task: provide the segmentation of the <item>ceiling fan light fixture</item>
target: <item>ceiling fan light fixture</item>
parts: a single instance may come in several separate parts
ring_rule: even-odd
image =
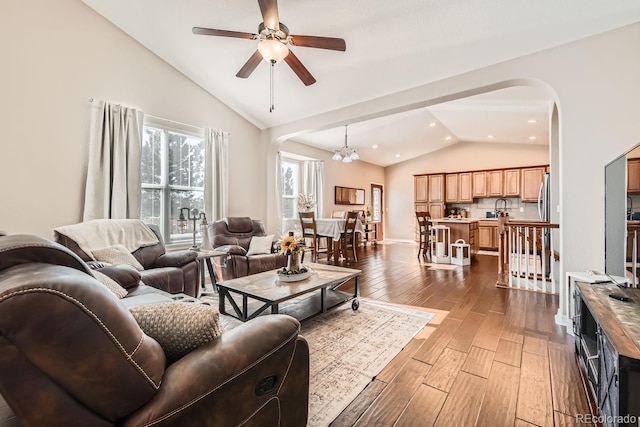
[[[354,160],[359,160],[360,157],[359,156],[356,150],[353,150],[353,151],[350,156],[351,159]]]
[[[332,160],[340,161],[342,160],[342,156],[338,150],[334,150],[334,153],[332,157]]]
[[[270,63],[279,63],[289,54],[289,50],[285,44],[277,40],[273,39],[266,39],[261,41],[258,45],[258,50],[262,56],[264,60]]]
[[[351,156],[347,155],[349,156],[344,156],[342,160],[343,163],[351,163],[353,161],[351,157]]]

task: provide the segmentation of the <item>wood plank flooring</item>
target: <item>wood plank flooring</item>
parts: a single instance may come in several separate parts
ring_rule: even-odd
[[[470,267],[435,266],[419,261],[417,257],[417,245],[396,243],[358,248],[358,261],[340,265],[358,268],[363,271],[360,282],[362,297],[423,308],[439,314],[333,422],[332,426],[553,426],[577,425],[574,417],[591,411],[581,380],[571,338],[553,320],[558,304],[556,296],[496,288],[497,257],[477,256]]]

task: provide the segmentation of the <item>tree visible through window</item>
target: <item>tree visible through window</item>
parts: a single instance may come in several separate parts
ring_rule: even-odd
[[[295,218],[297,214],[296,201],[298,190],[298,172],[299,166],[297,162],[286,161],[284,159],[281,164],[282,182],[282,220]]]
[[[178,231],[177,222],[181,208],[204,210],[204,185],[205,163],[203,138],[201,137],[145,124],[143,134],[141,167],[142,179],[141,220],[157,225],[161,230],[167,243],[190,240],[193,230],[193,222],[189,222],[189,229],[185,235]]]

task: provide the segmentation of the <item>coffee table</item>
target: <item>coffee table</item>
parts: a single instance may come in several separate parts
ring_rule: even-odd
[[[280,303],[320,290],[319,309],[299,319],[300,320],[325,312],[329,309],[352,299],[352,309],[357,310],[359,306],[358,298],[359,292],[359,277],[361,270],[340,267],[331,265],[313,263],[303,264],[313,271],[312,275],[306,279],[295,282],[283,282],[278,280],[277,270],[273,270],[230,280],[218,282],[219,296],[219,313],[230,315],[244,321],[255,318],[270,307],[272,315],[280,312]],[[355,286],[353,295],[339,290],[338,288],[353,278]],[[262,303],[253,312],[249,313],[249,299],[258,301]],[[231,294],[239,295],[242,299],[241,308]],[[233,309],[233,313],[226,313],[227,301]],[[308,302],[313,303],[318,298],[305,298]]]

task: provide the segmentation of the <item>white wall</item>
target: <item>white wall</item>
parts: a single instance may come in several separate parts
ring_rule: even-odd
[[[414,180],[413,175],[418,174],[449,172],[542,165],[549,164],[549,147],[542,145],[529,145],[465,142],[461,142],[451,146],[386,168],[385,173],[385,180],[387,185],[386,200],[388,212],[387,221],[386,238],[406,240],[414,238]]]
[[[87,142],[90,106],[86,98],[92,97],[139,108],[148,114],[188,124],[221,128],[230,132],[231,193],[230,202],[230,215],[247,215],[259,218],[265,217],[266,196],[261,183],[266,172],[259,130],[78,0],[3,0],[0,5],[0,49],[2,53],[0,73],[0,128],[2,132],[0,147],[0,229],[15,233],[28,233],[50,238],[54,227],[81,221],[87,158]]]

